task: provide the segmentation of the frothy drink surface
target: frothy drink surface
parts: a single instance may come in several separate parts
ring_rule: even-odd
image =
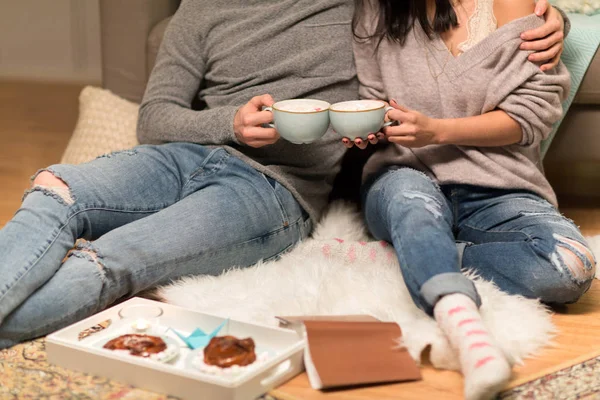
[[[380,108],[383,106],[383,103],[376,101],[353,101],[351,102],[347,102],[336,104],[332,107],[333,110],[340,111],[362,111]]]
[[[306,104],[286,104],[284,105],[278,106],[277,108],[283,111],[296,112],[310,112],[321,111],[325,109],[324,107],[314,105]]]

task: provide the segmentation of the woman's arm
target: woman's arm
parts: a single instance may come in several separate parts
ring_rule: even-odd
[[[451,119],[433,119],[416,111],[407,109],[397,104],[393,99],[389,104],[396,109],[388,112],[388,117],[393,120],[399,121],[400,125],[385,128],[384,133],[389,141],[403,146],[412,148],[421,147],[433,144],[450,144],[467,146],[488,147],[504,146],[519,143],[522,139],[522,130],[520,124],[503,111],[498,110],[489,112],[479,116]]]
[[[561,63],[550,72],[543,72],[527,60],[525,56],[516,49],[512,61],[498,70],[498,75],[488,85],[488,103],[484,106],[488,111],[478,116],[453,119],[432,119],[416,111],[405,109],[392,100],[389,104],[396,109],[388,112],[389,119],[400,121],[400,126],[393,126],[383,129],[388,141],[408,147],[420,147],[432,144],[451,144],[483,147],[516,144],[524,146],[538,146],[551,132],[553,123],[559,119],[562,114],[561,101],[566,98],[570,87],[570,78],[566,67]],[[512,87],[507,84],[516,77],[523,77],[523,81],[517,83]]]
[[[522,133],[521,126],[505,112],[500,110],[496,110],[482,115],[466,118],[437,120],[436,129],[438,144],[452,144],[470,146],[486,147],[495,146],[504,146],[519,143],[522,137]]]
[[[451,119],[434,119],[416,111],[407,109],[397,104],[395,100],[390,100],[390,105],[396,109],[388,112],[388,118],[401,122],[398,126],[385,127],[383,131],[388,141],[407,147],[420,147],[433,144],[448,144],[485,147],[518,144],[525,146],[538,146],[542,140],[546,139],[552,128],[553,123],[559,119],[562,113],[561,102],[569,92],[570,81],[568,72],[562,63],[552,71],[548,73],[539,71],[505,95],[501,93],[493,93],[498,97],[498,101],[492,105],[492,110],[479,116]],[[506,74],[518,74],[526,65],[515,62]],[[506,82],[507,76],[499,76],[497,81]],[[491,82],[492,91],[500,83]],[[524,59],[522,63],[529,63]],[[530,70],[535,68],[529,65]]]

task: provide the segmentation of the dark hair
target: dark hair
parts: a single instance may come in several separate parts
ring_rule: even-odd
[[[355,9],[352,24],[352,30],[355,38],[362,40],[366,40],[374,38],[381,42],[384,38],[398,43],[403,44],[414,23],[418,21],[429,38],[435,33],[442,33],[458,25],[457,17],[455,13],[450,0],[435,0],[436,6],[436,11],[433,21],[429,21],[427,10],[427,0],[377,0],[379,7],[379,16],[376,27],[374,32],[368,36],[362,36],[357,33],[357,27],[361,22],[361,18],[364,18],[362,11],[370,0],[355,0]]]

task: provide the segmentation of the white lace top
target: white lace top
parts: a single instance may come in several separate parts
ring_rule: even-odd
[[[476,7],[474,12],[469,19],[467,27],[467,40],[466,40],[458,45],[458,49],[462,52],[464,52],[471,48],[497,29],[497,22],[493,10],[494,0],[476,0]]]

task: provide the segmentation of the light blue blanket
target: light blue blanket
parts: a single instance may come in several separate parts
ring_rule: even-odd
[[[565,48],[562,56],[562,60],[570,72],[571,76],[571,90],[568,97],[563,104],[563,117],[559,121],[555,123],[554,128],[550,135],[541,145],[541,155],[545,155],[551,142],[555,135],[558,128],[572,103],[576,93],[579,88],[585,74],[600,44],[600,14],[589,16],[582,14],[569,13],[568,15],[571,22],[571,30],[565,42]]]

